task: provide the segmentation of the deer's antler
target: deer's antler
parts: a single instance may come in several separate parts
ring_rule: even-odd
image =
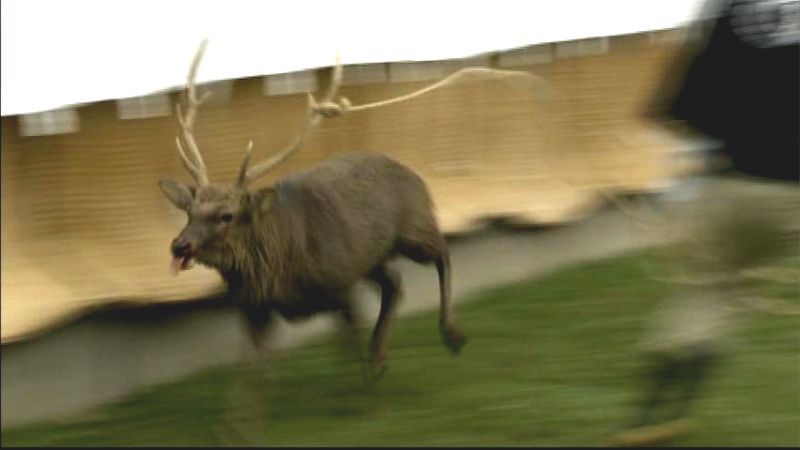
[[[180,104],[176,102],[176,115],[181,131],[181,136],[176,136],[176,144],[184,166],[192,175],[200,187],[209,183],[207,169],[194,138],[193,130],[198,108],[212,93],[206,91],[199,100],[197,97],[195,83],[195,76],[207,44],[207,40],[203,40],[194,58],[188,76],[185,97],[187,105],[186,115],[183,114]],[[192,155],[191,161],[184,148],[184,144]]]
[[[252,141],[246,151],[246,155],[241,166],[237,183],[238,187],[243,187],[265,174],[271,169],[284,161],[302,146],[323,117],[334,117],[340,115],[343,110],[342,105],[335,103],[333,100],[341,84],[342,76],[342,67],[338,55],[333,71],[331,82],[321,102],[317,102],[312,94],[308,93],[308,111],[305,125],[301,133],[286,147],[270,158],[259,163],[252,167],[249,167],[252,148]]]

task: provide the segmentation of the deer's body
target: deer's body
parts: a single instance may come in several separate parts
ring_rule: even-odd
[[[352,328],[355,324],[351,294],[356,283],[366,278],[381,287],[381,308],[371,343],[373,361],[381,364],[385,359],[388,324],[400,294],[400,276],[386,264],[393,256],[402,255],[421,263],[435,263],[439,276],[441,307],[440,326],[445,342],[455,353],[464,342],[450,299],[450,269],[446,243],[437,225],[430,196],[423,180],[408,168],[378,153],[351,154],[328,161],[313,169],[291,175],[272,186],[256,190],[247,189],[247,185],[284,160],[300,147],[321,118],[335,116],[339,108],[332,100],[341,80],[341,66],[336,65],[331,86],[323,102],[318,104],[309,96],[310,110],[303,133],[288,147],[269,160],[250,167],[251,142],[236,182],[230,185],[209,184],[205,165],[193,136],[193,128],[198,108],[206,96],[197,99],[194,83],[195,74],[205,46],[204,42],[192,63],[187,84],[187,110],[184,115],[179,105],[176,112],[181,132],[176,142],[183,164],[196,180],[195,186],[167,180],[161,181],[160,188],[175,206],[187,211],[189,222],[172,244],[174,275],[189,268],[195,260],[218,271],[225,280],[232,298],[243,309],[253,341],[260,346],[273,311],[291,320],[327,311],[339,311]]]
[[[323,312],[338,311],[353,326],[352,288],[361,280],[369,279],[381,287],[381,310],[371,344],[374,362],[381,364],[386,356],[386,339],[389,320],[400,294],[400,277],[386,263],[399,254],[421,263],[435,262],[439,274],[441,303],[441,322],[443,338],[454,352],[464,343],[450,303],[449,258],[446,243],[438,228],[430,196],[423,180],[413,171],[385,156],[375,153],[359,153],[336,158],[310,170],[294,174],[270,187],[254,192],[224,186],[208,185],[195,189],[184,202],[191,221],[172,245],[179,268],[186,268],[186,260],[193,259],[218,271],[225,280],[232,298],[243,309],[255,343],[259,344],[272,313],[277,312],[290,321]],[[217,219],[229,212],[232,218],[224,222]]]
[[[430,261],[447,256],[446,244],[438,229],[432,208],[432,203],[423,180],[408,168],[380,154],[360,153],[333,159],[313,169],[291,175],[274,185],[275,197],[269,210],[259,212],[247,226],[226,239],[227,257],[206,261],[198,256],[198,262],[206,263],[219,270],[237,300],[244,304],[268,306],[289,319],[341,308],[337,302],[344,300],[353,286],[396,255],[404,255],[421,262]]]

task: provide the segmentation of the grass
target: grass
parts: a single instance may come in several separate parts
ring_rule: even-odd
[[[641,386],[642,359],[636,349],[654,303],[668,293],[668,286],[647,278],[642,265],[653,251],[577,266],[546,277],[484,291],[460,305],[462,319],[470,340],[459,358],[446,353],[438,334],[436,313],[396,320],[391,333],[389,370],[379,382],[367,387],[361,382],[359,365],[345,358],[341,342],[330,338],[281,355],[275,360],[269,383],[256,397],[267,409],[260,426],[268,445],[285,446],[601,446],[609,434],[629,419]],[[800,446],[800,324],[797,317],[751,313],[736,333],[734,350],[721,364],[695,410],[700,427],[676,444],[702,446]],[[215,446],[214,430],[226,410],[226,394],[238,371],[225,366],[174,383],[158,386],[67,421],[42,423],[3,431],[3,446]],[[773,284],[763,287],[771,293],[796,302],[798,286]]]

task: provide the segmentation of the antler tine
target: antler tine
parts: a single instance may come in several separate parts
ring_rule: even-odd
[[[337,52],[335,63],[333,70],[331,82],[325,95],[323,98],[324,103],[332,102],[341,84],[342,80],[343,70],[341,64],[340,58],[340,54]]]
[[[191,174],[195,175],[198,171],[197,167],[191,161],[187,156],[181,144],[180,138],[176,135],[175,141],[177,149],[178,149],[181,160],[184,166]]]
[[[246,178],[250,160],[252,155],[253,142],[251,139],[245,152],[245,156],[240,168],[239,174],[237,178],[237,186],[246,186]]]
[[[187,110],[184,116],[180,104],[176,104],[176,115],[181,131],[182,140],[192,156],[192,160],[189,159],[181,143],[180,137],[176,138],[176,144],[185,167],[193,176],[199,185],[207,185],[209,181],[207,175],[207,169],[194,138],[193,132],[194,124],[199,106],[209,97],[211,93],[207,92],[198,100],[196,95],[195,78],[198,67],[204,53],[207,44],[207,40],[203,40],[192,62],[189,73],[187,77],[187,89],[186,94]]]
[[[337,104],[333,100],[341,84],[342,76],[342,68],[338,54],[337,56],[329,87],[321,103],[317,103],[312,94],[308,93],[308,109],[307,120],[301,133],[289,145],[272,157],[247,170],[246,165],[249,161],[249,152],[243,163],[239,178],[239,186],[243,187],[266,173],[271,169],[284,161],[302,146],[308,137],[318,124],[322,117],[332,117],[341,113],[342,108]],[[241,172],[246,170],[242,178]]]

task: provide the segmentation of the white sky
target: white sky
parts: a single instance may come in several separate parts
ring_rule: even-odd
[[[190,61],[203,37],[210,41],[197,78],[199,82],[294,71],[330,65],[340,50],[343,64],[448,59],[539,43],[670,28],[687,23],[699,11],[699,0],[407,0],[399,1],[353,0],[2,0],[1,28],[2,40],[2,116],[47,110],[73,104],[142,95],[184,84]]]

